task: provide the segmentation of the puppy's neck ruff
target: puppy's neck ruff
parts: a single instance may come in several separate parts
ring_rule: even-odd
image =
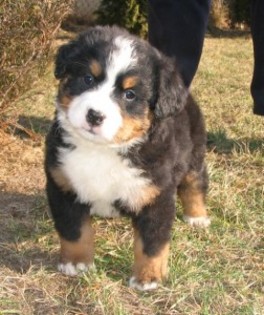
[[[94,143],[78,135],[71,132],[71,135],[64,136],[64,140],[74,146],[69,148],[59,147],[58,154],[59,167],[77,196],[77,200],[82,203],[91,205],[90,214],[106,217],[116,217],[119,213],[114,207],[115,202],[118,201],[127,206],[130,211],[135,212],[140,211],[145,201],[145,191],[150,189],[151,180],[144,176],[144,171],[134,166],[130,160],[119,153],[129,149],[126,147],[118,147],[114,148],[100,143]],[[157,193],[154,189],[152,193]]]

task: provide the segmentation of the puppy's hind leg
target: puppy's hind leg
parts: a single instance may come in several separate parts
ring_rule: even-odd
[[[205,200],[208,182],[206,168],[203,168],[202,172],[198,172],[193,170],[187,173],[187,174],[183,179],[178,189],[178,195],[182,203],[184,212],[184,221],[188,223],[189,225],[197,227],[208,227],[210,224],[210,218],[208,217],[205,205]]]

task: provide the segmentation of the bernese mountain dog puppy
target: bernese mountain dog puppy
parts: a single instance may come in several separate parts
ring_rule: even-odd
[[[134,260],[133,273],[129,282],[130,286],[142,290],[154,289],[167,274],[170,234],[175,216],[176,195],[178,195],[183,205],[185,221],[193,226],[208,226],[210,222],[205,207],[205,196],[207,188],[207,174],[204,159],[206,144],[206,136],[203,118],[198,106],[183,84],[174,61],[162,54],[148,43],[117,27],[104,27],[98,26],[89,29],[74,40],[59,49],[56,59],[55,76],[60,80],[57,98],[55,119],[46,140],[46,153],[45,168],[47,180],[47,195],[61,247],[59,270],[68,275],[75,275],[80,271],[84,271],[93,265],[94,245],[94,233],[91,221],[92,216],[111,217],[125,215],[131,218],[134,231]]]

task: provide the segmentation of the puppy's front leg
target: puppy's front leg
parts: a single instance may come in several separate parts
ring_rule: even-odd
[[[169,251],[169,242],[162,245],[157,252],[153,255],[149,255],[145,252],[144,245],[142,238],[137,230],[135,230],[134,250],[134,258],[135,260],[133,270],[133,275],[130,279],[129,283],[130,287],[135,288],[142,291],[147,290],[151,290],[157,288],[159,282],[166,278],[167,274],[167,266]]]
[[[94,242],[93,238],[94,234],[89,213],[89,205],[82,204],[76,200],[76,195],[70,191],[63,191],[53,179],[52,177],[48,176],[47,185],[47,194],[56,229],[59,235],[61,245],[60,260],[58,267],[59,271],[68,275],[72,276],[76,275],[79,271],[86,271],[89,267],[93,266]]]
[[[160,281],[161,282],[167,275],[167,268],[169,252],[169,247],[170,233],[175,212],[174,198],[170,197],[167,201],[163,196],[159,196],[154,205],[145,207],[139,215],[133,219],[134,231],[134,258],[133,275],[131,278],[129,283],[130,287],[135,288],[142,291],[147,290],[155,289]]]
[[[80,272],[86,271],[93,266],[94,244],[93,245],[94,239],[93,241],[94,232],[92,227],[90,218],[87,218],[82,224],[80,230],[80,236],[76,239],[72,240],[68,240],[64,237],[60,235],[61,250],[60,257],[60,262],[58,265],[58,270],[68,275],[73,276]]]

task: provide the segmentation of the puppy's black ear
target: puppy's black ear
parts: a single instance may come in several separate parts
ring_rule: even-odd
[[[54,74],[56,78],[57,79],[61,79],[65,77],[68,71],[71,64],[78,53],[78,49],[76,41],[73,41],[60,47],[57,53],[55,61],[55,69]]]
[[[157,102],[154,108],[154,112],[155,116],[159,118],[163,118],[174,114],[181,111],[184,107],[187,99],[188,94],[188,90],[185,86],[180,76],[175,63],[172,59],[166,58],[163,57],[160,64],[159,75],[158,93]]]

